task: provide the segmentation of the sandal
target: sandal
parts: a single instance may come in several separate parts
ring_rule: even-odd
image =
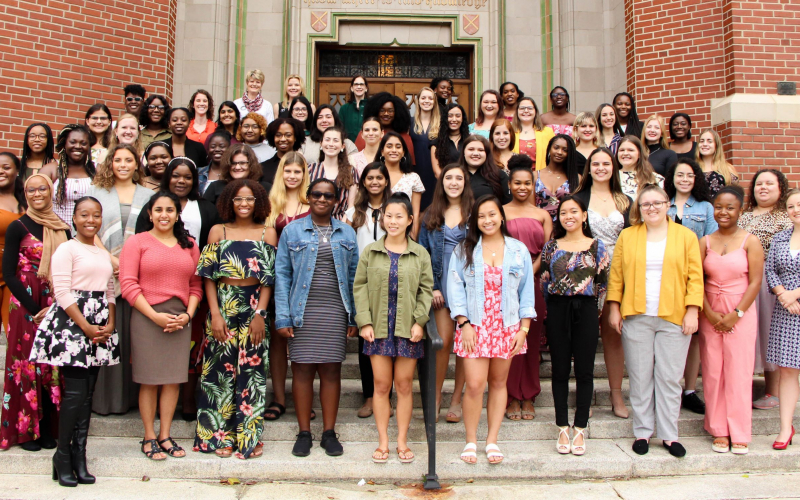
[[[398,447],[396,449],[400,463],[412,463],[416,457],[411,450],[407,447],[403,451]]]
[[[185,457],[185,450],[176,443],[172,437],[169,437],[157,442],[162,451],[166,453],[170,456],[174,458],[181,458]],[[162,444],[166,442],[169,442],[171,446],[167,449]],[[182,455],[178,455],[178,453],[182,452],[184,453]]]
[[[262,442],[258,442],[256,446],[254,447],[253,451],[248,458],[257,458],[262,456],[263,454],[263,444]]]
[[[460,402],[456,405],[451,404],[446,417],[446,421],[449,423],[460,423],[462,419],[462,407]]]
[[[233,448],[231,447],[222,447],[224,448],[219,448],[215,450],[215,453],[218,457],[223,458],[228,458],[232,456],[233,452]]]
[[[142,453],[148,458],[155,461],[162,461],[166,459],[166,456],[160,458],[156,458],[155,455],[164,453],[158,443],[156,439],[152,439],[148,440],[144,439],[145,440],[140,441]],[[149,451],[145,451],[145,446],[147,445],[151,446]]]
[[[468,464],[473,465],[477,464],[477,452],[476,454],[477,447],[476,443],[467,443],[460,456],[461,460]],[[469,458],[473,458],[476,460],[472,461],[467,460]]]
[[[726,453],[730,451],[731,447],[731,443],[727,437],[715,437],[712,443],[712,451],[719,453]]]
[[[317,416],[315,411],[312,408],[310,415],[310,419],[311,421],[315,420],[316,416]]]
[[[566,426],[564,427],[559,427],[559,436],[557,440],[557,450],[559,454],[569,454],[570,450],[570,439],[569,432],[570,426]],[[561,443],[560,440],[562,435],[566,437],[567,443]]]
[[[267,407],[264,411],[264,419],[269,421],[273,421],[277,420],[286,413],[286,407],[279,403],[273,401],[269,403]]]
[[[572,441],[570,445],[571,451],[573,455],[580,456],[586,453],[586,439],[584,433],[586,428],[580,429],[582,428],[573,427],[574,433]],[[584,443],[580,445],[576,445],[575,442],[579,436],[580,436]]]
[[[388,449],[384,450],[380,448],[376,448],[372,455],[372,461],[375,463],[385,463],[388,461],[389,453]]]
[[[749,445],[746,443],[733,443],[732,442],[730,452],[736,455],[743,455],[749,453]]]
[[[534,406],[532,401],[530,401],[530,409],[526,411],[525,407],[528,401],[523,401],[522,403],[521,416],[522,420],[533,420],[536,415]]]
[[[485,452],[488,460],[491,465],[497,465],[503,462],[504,456],[500,451],[499,447],[495,444],[487,444],[485,448]],[[499,456],[499,460],[492,461],[493,458],[498,458]]]
[[[505,413],[506,418],[513,421],[517,421],[521,420],[522,416],[522,412],[520,406],[519,408],[520,402],[513,398],[507,409]],[[510,409],[516,404],[517,408],[514,410]]]

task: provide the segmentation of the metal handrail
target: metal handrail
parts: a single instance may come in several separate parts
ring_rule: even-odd
[[[424,490],[441,489],[436,472],[436,399],[437,394],[436,385],[436,352],[444,347],[443,339],[439,335],[436,327],[433,310],[431,310],[430,319],[428,323],[427,334],[424,344],[424,357],[418,364],[418,373],[428,449],[428,472],[425,476]]]

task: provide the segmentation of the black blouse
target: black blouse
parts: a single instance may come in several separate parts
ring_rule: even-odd
[[[476,200],[484,195],[490,194],[496,196],[501,202],[504,205],[512,201],[512,199],[509,188],[509,176],[502,170],[498,169],[500,180],[501,193],[495,192],[491,184],[478,172],[470,175],[470,182],[474,197]]]
[[[194,162],[198,169],[209,164],[208,156],[203,144],[192,140],[187,137],[185,141],[184,148],[185,156],[192,160]],[[162,142],[164,142],[172,147],[173,138],[172,137]]]
[[[645,146],[649,149],[649,161],[656,173],[666,177],[666,172],[670,166],[677,162],[678,158],[676,153],[669,149],[664,149],[658,144]]]

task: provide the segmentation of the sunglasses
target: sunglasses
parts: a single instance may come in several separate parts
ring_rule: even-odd
[[[162,105],[152,105],[152,104],[148,106],[148,109],[153,110],[164,110],[166,106]]]
[[[320,199],[324,198],[326,200],[331,201],[335,199],[335,194],[333,193],[325,192],[313,191],[309,193],[309,196],[314,199]]]
[[[129,102],[140,102],[142,101],[142,97],[126,97],[126,101]]]

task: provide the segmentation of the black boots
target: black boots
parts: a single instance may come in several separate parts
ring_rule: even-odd
[[[75,430],[72,439],[71,453],[72,467],[79,484],[95,484],[96,478],[88,472],[86,464],[86,448],[92,410],[92,397],[97,378],[97,370],[92,370],[88,380],[83,380],[87,385],[87,393],[77,418]]]
[[[57,480],[61,486],[74,487],[78,485],[78,480],[73,471],[71,441],[76,429],[76,425],[87,398],[87,391],[89,383],[88,379],[75,379],[64,377],[63,395],[59,419],[59,436],[57,450],[53,457],[53,480]]]

